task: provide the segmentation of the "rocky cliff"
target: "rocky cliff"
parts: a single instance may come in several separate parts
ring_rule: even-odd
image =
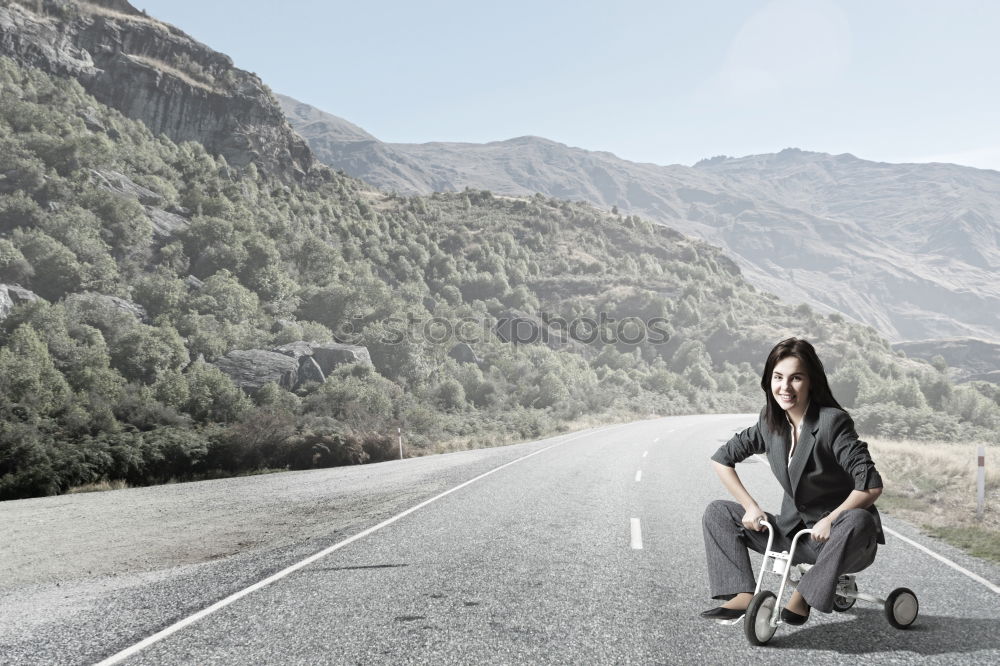
[[[233,167],[254,163],[263,170],[285,180],[299,179],[313,167],[314,159],[305,141],[291,130],[271,92],[257,76],[234,67],[230,58],[205,46],[174,27],[146,15],[124,0],[93,0],[86,2],[63,0],[0,0],[0,53],[57,75],[74,77],[98,100],[147,125],[154,134],[163,133],[175,141],[193,140],[203,144],[211,152],[223,155]]]

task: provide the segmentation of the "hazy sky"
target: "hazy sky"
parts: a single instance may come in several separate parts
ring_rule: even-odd
[[[132,0],[133,4],[232,57],[238,67],[258,73],[271,88],[353,122],[386,142],[460,141],[483,142],[533,134],[591,150],[606,150],[633,161],[690,164],[705,157],[776,152],[787,146],[890,162],[945,161],[1000,170],[1000,3],[989,0],[620,0],[526,1],[355,0],[351,2],[296,0]]]

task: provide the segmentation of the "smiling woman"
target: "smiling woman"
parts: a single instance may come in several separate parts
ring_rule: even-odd
[[[866,443],[858,439],[852,419],[833,397],[822,363],[809,341],[791,338],[779,342],[769,354],[760,383],[767,397],[757,424],[737,433],[711,457],[722,483],[737,501],[714,500],[705,510],[703,525],[712,597],[726,602],[701,614],[708,619],[738,619],[746,610],[756,585],[747,549],[763,552],[768,540],[760,523],[763,518],[776,527],[772,550],[789,550],[792,536],[802,529],[812,529],[812,539],[795,549],[796,561],[815,564],[802,578],[781,616],[787,624],[803,624],[811,608],[830,613],[839,575],[863,570],[874,561],[878,543],[885,543],[879,515],[873,504],[882,491],[882,480],[869,455]],[[785,492],[779,515],[765,513],[742,484],[734,465],[755,454],[765,454],[775,475]]]

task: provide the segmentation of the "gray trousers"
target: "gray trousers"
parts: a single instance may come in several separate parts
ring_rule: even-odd
[[[799,539],[792,563],[806,562],[814,565],[803,577],[796,588],[811,608],[827,613],[831,612],[839,575],[861,571],[874,561],[877,548],[875,520],[867,510],[853,509],[842,513],[832,523],[829,540],[824,543],[814,541],[807,535]],[[746,511],[738,502],[717,499],[709,504],[703,516],[703,528],[711,594],[714,599],[729,599],[739,593],[752,593],[757,585],[747,548],[763,554],[767,545],[768,531],[755,532],[744,528],[741,521]],[[790,549],[792,539],[776,531],[771,550],[781,551]],[[776,525],[774,516],[768,513],[767,518],[771,525]]]

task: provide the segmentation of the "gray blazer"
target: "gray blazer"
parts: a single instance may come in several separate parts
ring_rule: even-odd
[[[859,439],[852,419],[845,411],[811,402],[804,417],[800,437],[790,464],[787,459],[791,443],[789,426],[776,433],[768,428],[763,409],[757,424],[737,433],[712,456],[712,460],[731,467],[754,454],[766,454],[772,471],[784,490],[781,512],[776,521],[778,529],[790,536],[803,527],[811,527],[843,502],[853,489],[864,490],[882,487],[883,483],[868,452],[867,443]],[[875,517],[878,544],[885,543],[878,510],[873,505],[867,509]]]

